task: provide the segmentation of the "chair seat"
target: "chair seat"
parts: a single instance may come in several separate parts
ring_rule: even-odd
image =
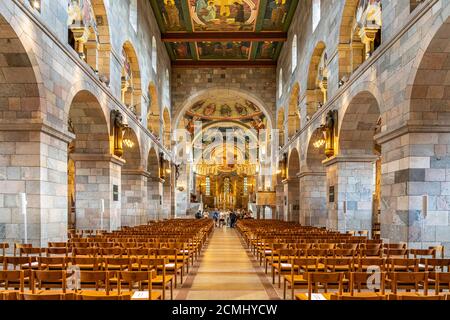
[[[161,275],[159,275],[152,279],[152,284],[161,285],[163,284],[163,276]],[[166,285],[169,282],[173,280],[173,276],[171,275],[166,275],[165,278]]]
[[[285,280],[291,284],[291,283],[298,284],[308,284],[308,280],[303,277],[305,276],[301,275],[294,275],[293,277],[290,275],[286,275],[285,278]]]

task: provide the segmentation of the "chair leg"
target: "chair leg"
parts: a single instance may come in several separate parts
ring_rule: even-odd
[[[287,286],[286,282],[286,278],[284,278],[284,286],[283,295],[283,299],[286,300],[286,289],[287,291],[286,284]]]
[[[275,284],[275,269],[272,265],[272,284]]]
[[[169,282],[171,282],[171,288],[170,286],[171,296],[171,300],[173,300],[173,279]]]

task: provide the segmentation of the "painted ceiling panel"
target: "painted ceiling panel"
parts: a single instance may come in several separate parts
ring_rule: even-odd
[[[288,29],[298,4],[298,0],[149,0],[152,6],[160,28],[163,34],[184,33],[194,35],[199,32],[205,33],[212,33],[237,34],[241,32],[261,33],[268,32],[286,32]],[[219,39],[215,41],[200,41],[189,43],[181,41],[167,43],[167,47],[173,60],[266,60],[276,60],[283,43],[271,41],[225,41]]]

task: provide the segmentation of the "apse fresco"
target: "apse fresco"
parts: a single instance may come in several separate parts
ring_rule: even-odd
[[[217,120],[243,121],[250,120],[254,120],[254,118],[263,116],[263,113],[260,108],[250,101],[239,97],[235,97],[228,95],[221,96],[217,93],[214,97],[206,98],[196,102],[186,113],[186,115],[197,119],[216,121]]]
[[[198,42],[197,45],[198,56],[200,60],[230,60],[248,59],[250,54],[251,46],[251,42]]]
[[[189,60],[193,58],[190,45],[188,42],[175,42],[170,44],[170,46],[173,52],[174,57],[178,60]]]
[[[273,60],[275,57],[277,48],[279,43],[277,42],[269,41],[259,42],[257,48],[256,59],[265,60]]]
[[[259,0],[189,0],[189,11],[195,31],[211,31],[222,32],[245,31],[254,31],[259,7]]]

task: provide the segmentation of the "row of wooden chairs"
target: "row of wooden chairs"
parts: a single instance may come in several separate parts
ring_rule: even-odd
[[[159,300],[164,299],[165,293],[165,286],[162,286],[163,293],[154,290],[154,286],[160,284],[155,270],[147,271],[118,271],[114,272],[106,271],[88,271],[72,272],[63,270],[57,271],[33,271],[28,275],[23,271],[0,271],[0,285],[6,289],[0,291],[0,300],[74,300],[78,299],[85,300],[128,300],[132,299],[136,292],[143,293],[147,300]],[[29,290],[25,290],[25,285],[28,279]],[[74,276],[73,283],[69,284],[71,280]]]
[[[406,273],[402,272],[384,273],[353,272],[346,275],[341,272],[309,272],[306,274],[285,276],[285,282],[284,298],[286,298],[286,287],[290,288],[292,298],[298,300],[313,300],[313,295],[323,291],[330,301],[331,294],[336,294],[340,297],[364,297],[368,298],[381,297],[386,297],[388,288],[391,292],[389,293],[398,296],[407,296],[426,297],[430,294],[429,286],[431,283],[434,287],[434,295],[448,296],[449,292],[443,292],[444,289],[448,290],[450,286],[450,273],[432,273],[424,272]],[[295,294],[295,289],[304,289],[307,288],[307,294],[303,293]]]

